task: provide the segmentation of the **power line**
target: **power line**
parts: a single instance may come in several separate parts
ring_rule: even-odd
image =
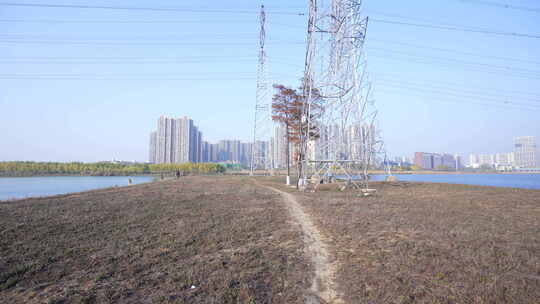
[[[158,58],[136,57],[49,57],[19,57],[3,58],[9,60],[0,60],[0,64],[38,64],[49,65],[62,64],[60,65],[79,64],[106,65],[113,64],[118,65],[127,64],[131,65],[136,64],[140,64],[144,65],[151,64],[167,64],[206,63],[213,63],[217,62],[224,63],[236,63],[240,64],[247,63],[253,63],[256,58],[252,56],[209,56],[207,57],[182,57]],[[273,64],[281,65],[289,67],[294,66],[300,68],[304,67],[297,64],[293,64],[287,61],[269,58],[269,62]],[[284,76],[283,74],[271,73],[275,76]],[[284,75],[287,77],[292,75]],[[301,76],[293,76],[299,78]]]
[[[446,65],[440,63],[436,63],[441,67],[453,69],[465,70],[485,73],[487,72],[491,74],[502,72],[499,70],[495,70],[491,68],[475,67],[456,67],[456,65]],[[533,77],[537,75],[532,75],[520,72],[516,72],[508,73],[509,72],[502,74],[498,74],[498,76],[510,76],[534,80],[540,80],[540,77]],[[413,58],[409,58],[404,62],[408,63],[417,63],[424,64],[432,66],[434,61],[424,61]],[[384,56],[375,54],[374,56],[373,54],[369,56],[379,58],[386,60],[393,60],[403,62],[403,58],[397,58],[390,56]]]
[[[453,103],[471,105],[471,104],[480,105],[490,108],[496,107],[501,108],[509,109],[510,108],[518,109],[526,111],[533,111],[540,110],[540,108],[532,107],[533,108],[527,107],[502,104],[495,104],[490,102],[486,103],[478,102],[474,99],[466,98],[469,101],[465,101],[462,99],[457,99],[447,98],[443,95],[434,98],[430,98],[432,102],[438,102]],[[416,88],[405,87],[397,85],[381,85],[387,90],[394,90],[400,92],[405,92],[409,95],[423,97],[425,98],[426,96],[418,93],[424,91]],[[425,93],[430,93],[429,91]]]
[[[532,38],[540,38],[540,34],[533,34],[510,32],[505,32],[500,30],[496,30],[478,27],[460,25],[440,24],[422,24],[411,22],[404,22],[392,20],[379,19],[375,18],[370,18],[369,21],[391,24],[436,29],[457,31],[478,33],[496,35],[519,37]],[[431,22],[431,20],[420,18],[411,18],[407,16],[392,14],[376,13],[376,15],[379,15],[397,18],[411,20],[415,20],[427,22]],[[274,23],[272,24],[284,26],[292,28],[305,29],[305,26],[301,26],[281,23]]]
[[[175,57],[149,57],[127,56],[100,56],[96,57],[92,56],[78,57],[58,56],[48,57],[33,56],[27,57],[2,57],[1,60],[34,60],[49,61],[64,60],[68,61],[87,60],[126,60],[130,61],[145,60],[168,60],[175,61],[173,60],[207,59],[253,59],[257,57],[253,56],[221,56],[197,56]]]
[[[375,22],[387,24],[402,25],[416,27],[426,28],[447,30],[464,32],[468,32],[486,34],[517,37],[530,38],[539,39],[540,35],[510,32],[504,32],[496,31],[485,29],[470,29],[462,27],[446,26],[442,25],[424,24],[413,23],[387,20],[371,18],[368,20]]]
[[[220,46],[243,45],[243,46],[252,45],[252,43],[233,43],[199,42],[132,42],[121,42],[99,41],[93,41],[53,40],[1,40],[0,38],[0,43],[15,44],[38,44],[79,45],[108,45],[112,46],[135,45],[157,46],[166,45],[202,45],[206,46],[213,45]],[[290,41],[292,42],[282,41],[275,41],[270,44],[281,44],[285,45],[304,44],[304,42],[298,42]]]
[[[208,23],[208,21],[200,20],[71,20],[49,19],[0,19],[0,22],[7,23],[41,23],[62,24],[66,23],[75,24],[195,24]],[[250,20],[218,20],[212,19],[211,21],[215,22],[240,23],[254,23]]]
[[[193,81],[216,80],[255,80],[254,72],[237,72],[233,73],[227,72],[212,72],[214,73],[198,74],[191,74],[188,76],[176,73],[103,73],[41,73],[35,74],[24,73],[0,74],[0,79],[9,80],[187,80]],[[217,76],[215,75],[226,75],[226,77]]]
[[[23,3],[1,2],[0,6],[23,7],[48,8],[58,8],[81,9],[96,9],[117,10],[140,11],[172,12],[206,13],[221,13],[244,14],[257,14],[258,11],[230,9],[227,10],[223,9],[203,9],[181,8],[171,8],[149,7],[137,7],[115,6],[101,6],[65,4],[50,4],[28,3]],[[278,11],[270,11],[269,14],[303,16],[303,13],[297,13]]]
[[[237,78],[232,78],[228,77],[222,78],[117,78],[95,77],[14,77],[0,76],[0,80],[56,80],[84,80],[107,81],[165,81],[243,81],[248,80],[252,81],[256,79],[255,77]]]
[[[237,60],[232,61],[230,60],[205,60],[202,59],[198,60],[145,60],[131,61],[127,60],[119,61],[14,61],[16,62],[8,61],[1,61],[0,59],[0,64],[47,64],[51,65],[58,64],[79,64],[106,65],[113,64],[118,65],[127,64],[131,65],[136,64],[172,64],[179,63],[177,64],[190,63],[214,63],[218,62],[223,63],[253,63],[255,59]]]
[[[491,1],[477,0],[459,0],[457,1],[464,2],[470,2],[470,3],[482,5],[496,7],[507,9],[511,9],[518,10],[540,13],[540,8],[534,8],[528,7],[509,4]]]
[[[401,54],[413,57],[430,59],[446,61],[463,64],[490,68],[499,69],[507,71],[516,71],[534,74],[538,74],[540,77],[540,70],[533,70],[521,68],[506,66],[496,65],[484,63],[460,60],[451,58],[431,56],[421,55],[411,53],[382,48],[377,48],[371,47],[368,49],[375,50],[380,50],[385,52],[389,52],[395,54]]]
[[[531,97],[519,97],[522,99],[530,100],[536,102],[540,101],[540,96],[536,93],[522,91],[516,90],[511,90],[503,91],[485,87],[480,89],[491,92],[499,93],[508,95],[515,94],[525,95]],[[467,83],[445,82],[429,79],[429,82],[433,83],[437,83],[454,88],[456,88],[456,85],[467,86],[471,84]],[[516,76],[516,77],[534,80],[540,80],[540,78],[530,77],[530,75],[519,73],[511,74],[505,73],[500,76]],[[467,70],[475,71],[480,72],[485,72],[493,74],[493,70],[484,68],[474,67],[468,67]],[[398,58],[394,58],[387,56],[373,55],[369,56],[378,58],[396,60],[403,62],[403,59]],[[413,60],[408,59],[404,62],[416,62],[432,66],[434,62],[427,62],[425,61]],[[295,64],[292,61],[284,59],[280,59],[282,60],[277,62],[291,66]],[[395,74],[397,75],[389,75],[403,80],[403,76]],[[445,67],[456,68],[456,65],[441,65]],[[479,94],[483,94],[480,91]]]
[[[0,80],[41,80],[45,81],[49,80],[58,81],[56,80],[75,81],[247,81],[245,80],[253,81],[257,77],[183,77],[171,75],[170,77],[149,77],[139,74],[145,77],[111,77],[115,75],[83,74],[43,74],[39,75],[21,74],[0,74]],[[456,94],[449,92],[437,90],[432,90],[410,86],[389,83],[381,85],[387,89],[396,89],[399,91],[406,91],[409,95],[413,95],[425,97],[424,95],[419,95],[418,92],[432,93],[439,94],[437,98],[431,101],[438,102],[445,102],[444,98],[448,96],[453,96],[457,98],[463,98],[471,100],[490,100],[492,99],[479,98]],[[480,103],[476,101],[464,101],[461,99],[455,99],[448,101],[448,98],[446,102],[466,104],[475,104],[489,107],[512,108],[524,110],[540,110],[540,109],[534,105],[519,104],[514,102],[501,101],[497,103],[490,102],[488,103]],[[286,75],[293,78],[296,76]],[[116,74],[120,76],[125,74]]]
[[[0,23],[31,23],[54,24],[207,24],[210,22],[225,22],[228,24],[234,23],[243,24],[253,24],[252,20],[219,20],[213,19],[208,21],[204,20],[71,20],[49,19],[0,19]],[[270,25],[288,27],[292,28],[305,29],[305,26],[298,26],[281,23],[269,22]]]
[[[100,72],[98,73],[0,73],[0,76],[9,77],[49,77],[47,76],[56,77],[77,77],[90,76],[95,77],[100,76],[109,77],[124,76],[128,76],[161,77],[165,76],[172,77],[170,76],[179,77],[184,77],[186,76],[181,74],[175,73],[113,73],[104,73]],[[240,71],[235,73],[227,72],[198,73],[190,73],[189,76],[201,76],[205,77],[216,74],[230,75],[234,74],[235,75],[244,74],[255,75],[254,71],[244,72]]]
[[[452,49],[442,48],[423,45],[414,44],[382,39],[372,38],[368,40],[370,41],[382,42],[386,44],[392,44],[411,47],[413,48],[424,49],[452,53],[462,55],[472,56],[492,59],[513,61],[520,62],[536,64],[540,64],[540,61],[536,61],[527,59],[523,59],[512,57],[492,56],[494,55],[481,54]]]
[[[248,38],[251,40],[256,38],[256,35],[249,33],[230,33],[222,32],[224,33],[206,34],[179,35],[175,34],[161,35],[134,35],[132,36],[117,34],[119,36],[102,36],[98,38],[64,35],[64,36],[41,34],[15,33],[0,33],[0,39],[15,39],[19,40],[30,39],[55,40],[72,40],[81,39],[93,41],[98,40],[113,40],[118,41],[134,39],[158,40],[187,39],[198,38],[204,35],[204,38],[215,39],[224,38],[228,39],[235,38],[240,38],[244,39]]]
[[[532,107],[540,109],[540,104],[536,103],[528,103],[513,101],[509,100],[510,98],[501,99],[488,96],[486,96],[476,93],[469,93],[463,90],[458,90],[455,88],[446,88],[436,87],[428,85],[418,85],[408,82],[403,81],[383,80],[382,83],[391,85],[396,86],[400,86],[433,93],[440,94],[443,96],[452,96],[471,99],[478,100],[490,101],[503,104],[510,104],[520,106],[525,106]]]
[[[435,82],[431,81],[429,83],[414,81],[409,80],[405,81],[401,78],[395,78],[391,76],[383,76],[385,75],[373,77],[376,80],[380,79],[384,80],[388,80],[392,82],[401,83],[412,85],[420,87],[428,87],[438,89],[444,89],[457,92],[464,92],[468,94],[476,95],[481,97],[485,96],[492,97],[504,97],[504,101],[511,99],[525,100],[537,103],[540,103],[540,95],[529,92],[509,91],[505,91],[489,89],[482,88],[481,90],[468,88],[457,86],[453,84],[445,82]],[[518,97],[514,96],[510,96],[514,94],[519,94],[533,96],[537,98],[526,97],[520,96]]]
[[[540,98],[540,95],[537,93],[528,92],[516,90],[505,90],[495,89],[483,87],[478,87],[476,84],[475,87],[479,89],[488,91],[507,95],[514,94],[530,96]],[[472,83],[463,83],[448,81],[440,81],[432,79],[429,79],[429,82],[437,84],[454,88],[461,86],[468,86]],[[380,75],[384,78],[385,77],[397,79],[404,79],[403,75],[393,74],[375,74]],[[540,100],[539,98],[534,100]]]

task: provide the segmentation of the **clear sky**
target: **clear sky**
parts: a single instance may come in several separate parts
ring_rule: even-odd
[[[160,0],[73,0],[69,1],[53,0],[14,1],[10,3],[66,4],[187,9],[182,11],[121,10],[7,6],[0,4],[0,160],[77,161],[94,161],[116,159],[143,161],[147,159],[149,134],[153,130],[160,115],[190,116],[203,132],[204,140],[234,139],[250,141],[255,93],[259,23],[257,11],[262,2],[267,7],[269,71],[273,82],[296,86],[303,72],[304,47],[306,17],[288,13],[306,12],[307,1],[274,0],[270,1]],[[488,1],[454,0],[407,1],[364,0],[364,11],[372,20],[369,25],[366,49],[383,136],[390,154],[396,156],[411,156],[415,151],[467,153],[511,152],[513,136],[534,135],[540,140],[540,2],[533,0],[496,0]],[[417,25],[434,25],[492,32],[491,34],[422,27]],[[526,34],[534,37],[498,35],[503,32]],[[506,9],[496,3],[512,5]]]

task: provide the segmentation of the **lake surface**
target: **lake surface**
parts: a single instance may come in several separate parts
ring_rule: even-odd
[[[92,190],[117,186],[127,186],[130,177],[134,184],[144,183],[153,181],[153,177],[149,176],[116,176],[112,177],[76,176],[56,176],[52,177],[0,177],[0,201],[4,200],[55,195]],[[400,175],[395,175],[400,181],[445,183],[487,186],[508,187],[531,189],[540,189],[540,174],[404,174]],[[373,175],[371,180],[380,181],[385,179],[386,175]]]
[[[154,177],[148,176],[53,176],[49,177],[0,177],[0,201],[4,200],[55,195],[92,190],[117,186],[127,186],[130,177],[135,185],[152,181]]]
[[[400,174],[396,174],[397,179],[401,181],[422,182],[448,183],[453,184],[461,184],[485,186],[507,187],[531,189],[540,189],[540,174]],[[372,180],[377,181],[381,181],[385,179],[386,175],[373,175]]]

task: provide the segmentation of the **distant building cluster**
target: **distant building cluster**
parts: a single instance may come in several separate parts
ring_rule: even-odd
[[[308,159],[316,160],[333,160],[334,158],[340,160],[356,160],[361,161],[365,160],[373,163],[375,160],[370,152],[375,149],[377,137],[376,132],[376,128],[374,124],[365,124],[361,125],[350,125],[342,129],[337,125],[323,126],[319,128],[319,139],[312,141],[308,144]],[[371,158],[369,160],[365,158]]]
[[[393,164],[394,165],[402,167],[406,166],[410,166],[414,164],[414,162],[413,158],[405,156],[398,156],[396,157],[395,157],[391,160],[390,160]]]
[[[245,143],[238,140],[221,140],[217,143],[203,142],[203,153],[202,162],[218,162],[225,163],[240,164],[246,166],[250,164],[252,144],[250,143]]]
[[[157,130],[150,133],[149,154],[149,162],[159,164],[165,163],[210,162],[217,162],[241,164],[246,165],[250,163],[251,147],[251,143],[243,143],[238,140],[222,140],[215,144],[209,143],[203,140],[203,134],[194,123],[193,120],[187,117],[179,118],[173,118],[162,116],[157,120]]]
[[[414,164],[418,167],[425,170],[435,170],[448,169],[457,170],[462,168],[461,160],[459,155],[454,155],[446,153],[439,154],[439,153],[416,152],[414,159]]]
[[[189,117],[173,118],[162,116],[157,120],[157,130],[150,133],[149,152],[149,162],[158,164],[165,163],[210,162],[237,164],[247,168],[251,163],[253,143],[236,140],[221,140],[216,143],[211,143],[203,140],[203,134]],[[331,159],[330,151],[334,149],[333,145],[340,145],[338,159],[362,159],[362,147],[374,143],[375,139],[375,126],[351,126],[342,131],[336,126],[320,128],[320,137],[316,140],[309,143],[308,159]],[[292,163],[292,156],[295,152],[294,144],[290,142],[288,148],[285,127],[281,125],[275,125],[273,135],[269,141],[257,141],[258,151],[262,151],[266,159],[271,160],[266,164],[255,164],[259,167],[281,169],[286,167],[289,152],[289,158]]]
[[[481,154],[469,154],[469,167],[474,168],[488,167],[493,169],[508,171],[516,169],[529,169],[539,167],[539,161],[540,163],[538,148],[536,142],[536,138],[533,136],[523,136],[514,138],[514,151],[509,153]]]
[[[246,167],[250,166],[252,154],[253,143],[236,140],[221,140],[216,143],[211,143],[203,140],[203,134],[194,123],[193,120],[187,117],[179,118],[173,118],[162,116],[157,120],[157,130],[150,133],[149,152],[149,162],[159,164],[166,163],[207,162],[214,162],[236,164]],[[285,131],[285,127],[277,126],[274,131],[274,136],[268,141],[258,141],[259,150],[268,155],[273,162],[265,165],[275,168],[286,168],[287,154]],[[292,142],[289,151],[292,155]]]

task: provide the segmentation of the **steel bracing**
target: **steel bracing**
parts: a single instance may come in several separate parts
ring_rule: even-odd
[[[272,159],[272,153],[270,153],[270,141],[273,130],[273,125],[271,115],[271,88],[268,75],[267,64],[267,57],[265,48],[266,34],[266,15],[264,5],[262,5],[260,15],[260,38],[259,45],[257,83],[254,121],[253,134],[253,141],[251,163],[251,174],[258,170],[269,170],[271,173],[273,168]]]
[[[302,135],[301,142],[304,163],[300,176],[305,183],[309,177],[316,182],[325,177],[342,175],[353,184],[359,186],[353,180],[351,171],[357,170],[367,177],[367,170],[374,162],[382,147],[376,126],[376,113],[371,96],[371,86],[367,73],[363,46],[367,31],[368,19],[363,17],[361,12],[362,0],[333,0],[324,5],[322,1],[310,0],[303,92],[307,101],[302,113],[308,125]],[[313,95],[314,89],[317,90],[317,97]]]

